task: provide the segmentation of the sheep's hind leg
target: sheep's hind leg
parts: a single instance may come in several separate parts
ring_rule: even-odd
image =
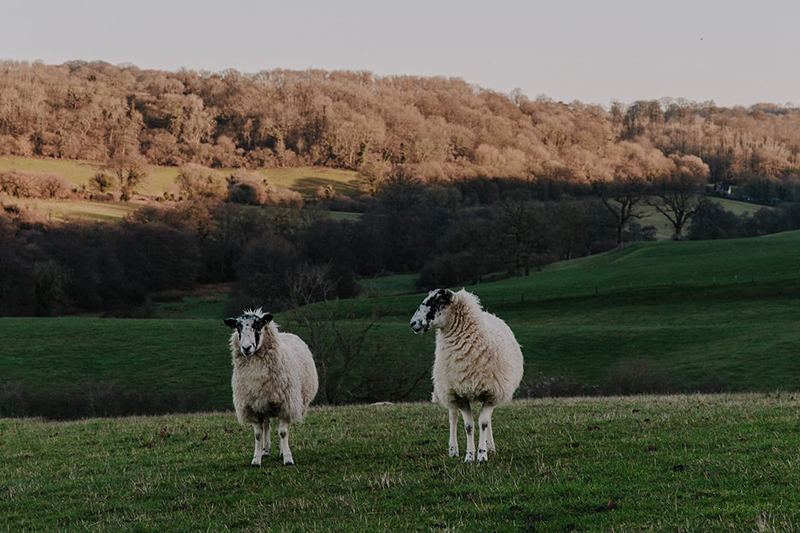
[[[464,462],[470,462],[474,461],[475,455],[474,432],[474,421],[470,405],[467,402],[466,406],[459,407],[465,424],[466,442],[466,450]]]
[[[449,457],[458,457],[459,453],[457,438],[458,410],[454,408],[449,408]]]
[[[255,437],[255,441],[254,452],[253,457],[251,462],[251,466],[255,467],[259,467],[261,465],[262,447],[262,443],[263,431],[261,423],[253,424]]]
[[[271,451],[271,418],[266,418],[263,423],[262,451],[262,457],[270,455]]]
[[[294,465],[293,458],[289,447],[289,443],[288,439],[289,435],[289,422],[280,418],[279,423],[280,450],[283,457],[284,465]]]
[[[482,463],[488,461],[488,445],[487,443],[489,435],[491,431],[491,418],[494,406],[487,404],[483,404],[479,416],[480,433],[479,434],[477,462]]]

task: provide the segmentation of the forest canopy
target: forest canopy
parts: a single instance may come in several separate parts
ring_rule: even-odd
[[[141,157],[150,164],[169,165],[196,164],[214,168],[257,168],[315,165],[357,170],[375,191],[398,164],[412,170],[415,177],[430,183],[477,178],[530,178],[564,181],[608,180],[621,175],[653,179],[669,172],[675,157],[697,156],[708,166],[710,182],[741,182],[755,178],[772,182],[778,189],[781,180],[800,172],[800,108],[771,104],[729,108],[671,98],[627,104],[613,102],[607,107],[574,102],[567,104],[544,97],[530,99],[518,90],[504,94],[474,86],[460,79],[436,77],[376,76],[369,72],[271,70],[246,75],[233,70],[213,72],[143,70],[131,65],[114,66],[103,62],[72,61],[61,65],[5,61],[0,62],[0,155],[32,156],[103,161],[123,157]]]

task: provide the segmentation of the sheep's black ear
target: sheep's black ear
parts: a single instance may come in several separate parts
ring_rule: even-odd
[[[228,317],[230,318],[225,318],[224,321],[225,325],[226,325],[232,329],[236,328],[238,324],[238,320],[236,318]]]
[[[445,303],[449,304],[453,302],[454,301],[455,293],[447,288],[442,288],[444,289],[439,289],[439,294],[442,299],[443,299]]]
[[[263,329],[266,325],[267,324],[272,320],[273,316],[271,313],[266,313],[260,317],[257,321],[256,324],[256,328],[259,330]]]

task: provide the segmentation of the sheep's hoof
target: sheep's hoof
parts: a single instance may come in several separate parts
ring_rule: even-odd
[[[295,464],[293,460],[291,459],[284,461],[284,466],[294,466]]]
[[[488,453],[492,453],[492,454],[496,453],[496,447],[494,446],[488,446],[487,449]]]
[[[479,463],[484,463],[488,462],[488,458],[487,451],[485,450],[478,450],[477,461]]]
[[[257,468],[261,466],[261,465],[260,461],[253,460],[250,465],[252,467]]]
[[[474,456],[473,452],[466,452],[464,461],[465,463],[469,463],[474,461]]]
[[[449,450],[449,456],[452,457],[457,457],[459,456],[459,452],[458,447],[450,447]]]

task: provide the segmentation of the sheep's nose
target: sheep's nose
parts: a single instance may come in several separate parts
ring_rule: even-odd
[[[253,351],[253,350],[252,346],[244,346],[243,348],[242,346],[242,350],[244,354],[245,355],[250,355]]]
[[[422,328],[420,324],[414,321],[413,320],[410,324],[411,329],[416,333],[418,333]]]

